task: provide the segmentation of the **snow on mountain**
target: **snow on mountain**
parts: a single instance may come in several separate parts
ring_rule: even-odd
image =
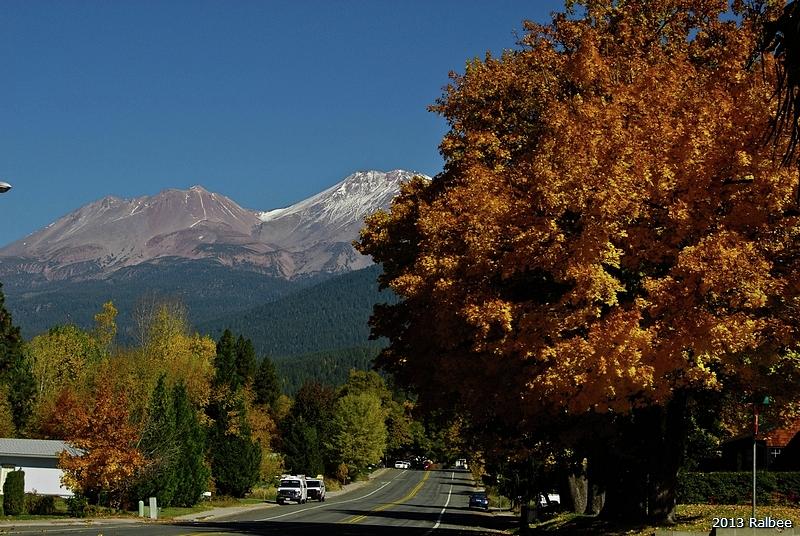
[[[295,251],[327,243],[349,242],[356,238],[366,216],[380,208],[388,208],[392,198],[398,193],[401,184],[420,174],[402,170],[395,170],[390,172],[370,171],[358,171],[324,191],[288,207],[257,213],[261,223],[257,235],[265,241],[280,248]]]
[[[366,215],[379,208],[387,208],[402,183],[416,174],[396,169],[390,172],[368,171],[354,173],[330,188],[291,206],[266,212],[257,212],[243,208],[225,196],[210,192],[199,186],[184,190],[169,189],[154,196],[145,196],[128,200],[115,197],[107,197],[84,206],[23,239],[0,249],[0,274],[22,269],[43,275],[48,279],[100,278],[121,268],[166,258],[213,259],[225,265],[265,272],[289,278],[302,274],[346,271],[367,266],[371,261],[356,252],[349,243],[356,237]]]
[[[396,170],[385,173],[378,171],[360,171],[353,174],[329,188],[313,196],[288,207],[257,213],[263,223],[293,214],[313,214],[331,222],[363,218],[378,207],[385,207],[398,191],[401,184],[420,174],[402,170]]]

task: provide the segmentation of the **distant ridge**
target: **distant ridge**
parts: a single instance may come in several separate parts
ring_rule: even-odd
[[[351,244],[367,215],[380,208],[386,208],[399,190],[401,184],[418,174],[402,170],[356,172],[322,192],[288,207],[266,211],[245,209],[229,198],[196,185],[187,190],[167,189],[156,195],[125,199],[109,196],[84,206],[26,237],[0,249],[0,279],[23,274],[47,281],[103,279],[121,269],[156,262],[160,259],[211,260],[230,268],[252,271],[286,279],[317,274],[336,274],[366,267],[372,262],[354,250]]]

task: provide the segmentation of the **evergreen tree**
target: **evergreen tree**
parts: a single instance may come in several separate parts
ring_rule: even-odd
[[[260,363],[254,379],[255,403],[262,404],[272,407],[281,394],[280,383],[274,363],[268,357],[264,357]]]
[[[240,385],[237,369],[237,353],[236,342],[231,331],[227,328],[221,336],[216,346],[216,356],[214,364],[215,372],[214,387],[229,386],[231,391],[235,391]]]
[[[209,445],[209,456],[212,474],[219,494],[243,497],[258,480],[261,458],[261,447],[252,439],[243,398],[240,392],[231,397],[213,402],[209,407],[211,416],[214,421],[210,430]]]
[[[217,355],[215,361],[215,376],[213,384],[217,392],[215,398],[207,408],[207,413],[212,421],[208,444],[212,475],[219,493],[242,497],[258,481],[261,458],[261,447],[253,440],[247,417],[247,410],[242,392],[243,379],[239,374],[238,363],[246,361],[239,359],[238,345],[231,332],[226,329],[217,344]]]
[[[255,352],[251,339],[246,339],[241,334],[236,341],[236,367],[237,375],[241,385],[246,385],[251,382],[255,374],[257,366]]]
[[[24,356],[22,346],[22,339],[19,327],[13,325],[12,317],[5,307],[3,290],[0,282],[0,382],[8,386],[9,395],[8,399],[11,407],[14,425],[18,431],[22,430],[27,423],[32,411],[36,388],[29,361]]]
[[[147,421],[140,445],[142,452],[148,460],[148,465],[142,473],[137,490],[138,498],[144,498],[154,496],[158,498],[159,504],[166,506],[171,505],[177,484],[176,471],[182,462],[180,454],[179,441],[183,440],[177,435],[175,408],[165,385],[165,377],[163,373],[159,378],[151,398]]]
[[[315,382],[306,382],[299,390],[289,415],[282,424],[282,451],[285,456],[285,466],[296,472],[308,474],[319,474],[328,469],[330,473],[334,468],[330,459],[326,456],[323,441],[330,436],[332,420],[336,397],[334,388]]]
[[[11,515],[16,516],[25,513],[25,494],[24,490],[25,482],[25,473],[21,470],[9,472],[3,486],[3,511],[5,515]]]
[[[13,325],[12,317],[5,307],[4,303],[5,299],[2,290],[2,283],[0,283],[0,375],[7,375],[12,369],[22,358],[22,339],[19,327]]]
[[[205,460],[206,437],[195,410],[190,401],[184,383],[178,383],[173,387],[172,396],[174,411],[176,437],[178,438],[179,455],[174,469],[175,487],[173,498],[173,505],[187,507],[193,506],[207,488],[210,475],[210,471]]]
[[[285,422],[283,429],[282,451],[284,455],[284,466],[294,474],[302,474],[315,475],[323,473],[325,468],[322,448],[317,428],[302,418],[296,418],[289,417]]]

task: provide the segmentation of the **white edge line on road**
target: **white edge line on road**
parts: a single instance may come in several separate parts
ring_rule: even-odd
[[[444,514],[448,506],[451,499],[452,490],[453,488],[453,484],[451,484],[448,493],[447,499],[445,504],[440,513],[436,523],[426,534],[426,536],[431,533],[439,527],[441,523]],[[454,471],[451,475],[451,480],[454,479]]]
[[[375,490],[363,496],[333,503],[323,504],[308,508],[296,510],[276,516],[256,520],[256,522],[270,521],[271,520],[277,519],[291,515],[321,508],[328,506],[334,506],[364,499],[376,493],[391,483],[395,479],[406,472],[403,471]]]

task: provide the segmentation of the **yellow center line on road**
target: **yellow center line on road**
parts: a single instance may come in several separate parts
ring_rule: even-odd
[[[379,512],[395,506],[398,506],[412,499],[421,489],[430,476],[431,472],[426,472],[421,480],[407,495],[396,501],[380,505],[370,510],[370,512]],[[369,514],[353,516],[338,523],[347,524],[355,524],[367,518]]]

